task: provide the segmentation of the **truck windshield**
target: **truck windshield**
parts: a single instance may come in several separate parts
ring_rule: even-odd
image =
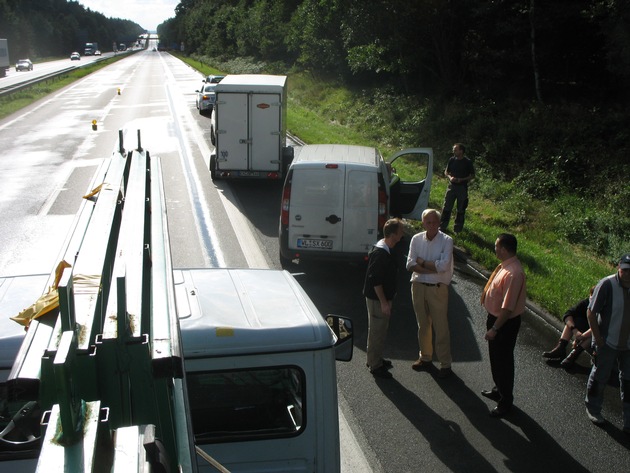
[[[304,373],[297,367],[275,367],[272,368],[214,372],[187,372],[187,383],[194,434],[197,443],[207,443],[250,440],[265,438],[297,436],[303,429],[305,424],[304,411]]]

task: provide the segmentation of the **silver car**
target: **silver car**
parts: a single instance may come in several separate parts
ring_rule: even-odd
[[[206,113],[210,114],[212,112],[216,99],[216,95],[214,91],[214,88],[216,84],[204,83],[200,90],[196,90],[197,96],[196,103],[196,107],[202,115]]]
[[[16,71],[29,71],[33,70],[33,63],[29,60],[31,59],[21,59],[17,61],[15,68]]]

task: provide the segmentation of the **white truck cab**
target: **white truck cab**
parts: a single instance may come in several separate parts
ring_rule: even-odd
[[[186,380],[195,443],[230,471],[340,472],[340,452],[335,358],[346,362],[352,355],[351,321],[337,316],[323,317],[295,279],[287,271],[245,269],[174,270],[176,295],[184,352]],[[211,471],[208,466],[198,461],[199,471]]]

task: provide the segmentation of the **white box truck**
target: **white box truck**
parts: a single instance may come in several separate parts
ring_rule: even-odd
[[[244,178],[267,179],[282,179],[293,156],[293,148],[286,145],[287,76],[279,75],[244,74],[226,76],[215,86],[216,100],[211,119],[211,141],[215,148],[211,155],[209,165],[212,179],[231,179]]]
[[[0,39],[0,78],[6,76],[6,70],[10,67],[10,63],[8,51],[8,43],[7,39]]]

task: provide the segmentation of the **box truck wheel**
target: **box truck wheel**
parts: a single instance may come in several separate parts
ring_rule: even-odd
[[[210,169],[211,179],[214,180],[216,179],[216,155],[214,154],[212,154],[210,158]]]

